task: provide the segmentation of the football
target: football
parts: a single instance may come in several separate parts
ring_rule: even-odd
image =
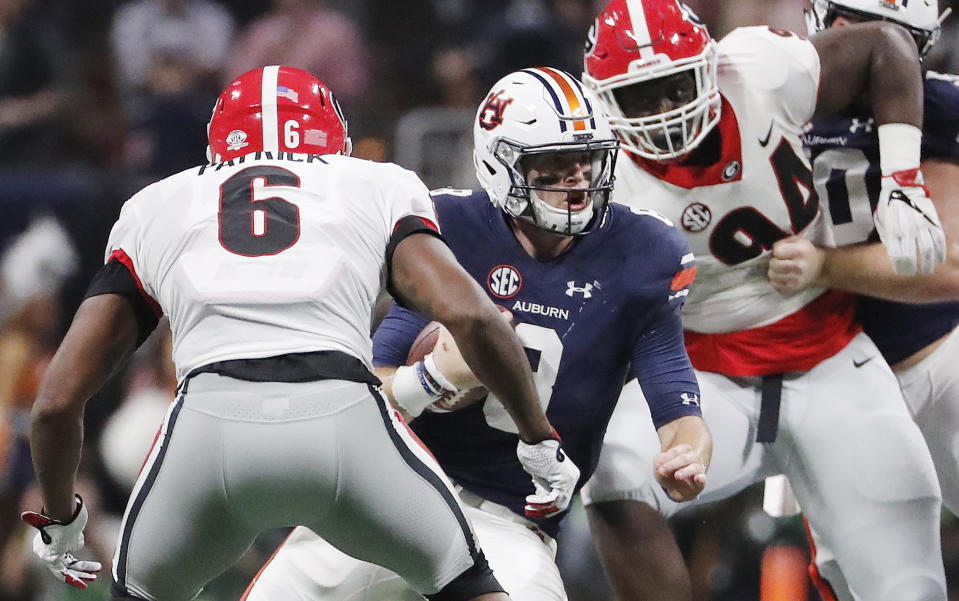
[[[446,412],[457,411],[481,401],[487,396],[488,390],[484,387],[478,387],[468,390],[460,391],[450,399],[442,399],[426,407],[426,411],[439,412]],[[432,320],[422,329],[413,342],[407,357],[407,365],[411,365],[421,360],[434,349],[439,336],[440,323]],[[498,306],[501,312],[507,315],[511,324],[515,326],[511,312],[506,308]]]

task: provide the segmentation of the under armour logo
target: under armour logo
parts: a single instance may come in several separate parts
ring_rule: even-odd
[[[858,129],[863,129],[865,133],[871,133],[873,129],[874,120],[871,118],[863,120],[857,118],[853,118],[850,125],[849,129],[850,133],[857,133]]]
[[[575,281],[568,281],[567,283],[568,287],[565,293],[568,297],[573,297],[575,292],[581,293],[584,298],[591,298],[592,295],[591,292],[594,286],[590,283],[585,283],[583,287],[578,287],[575,285]]]
[[[697,394],[681,393],[682,404],[687,405],[691,405],[700,406],[699,398]]]

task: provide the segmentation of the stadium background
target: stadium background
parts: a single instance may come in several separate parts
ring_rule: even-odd
[[[19,510],[41,505],[31,482],[25,429],[39,377],[101,259],[106,237],[123,201],[145,184],[204,161],[205,128],[216,92],[236,75],[259,64],[282,63],[307,68],[329,84],[344,104],[357,157],[393,161],[417,171],[430,186],[473,187],[470,122],[481,95],[504,73],[526,66],[552,65],[579,75],[585,31],[604,2],[591,0],[259,0],[220,2],[211,0],[0,0],[0,333],[0,601],[106,599],[108,580],[82,592],[59,585],[35,564],[29,545],[30,531],[17,520]],[[693,577],[695,601],[799,601],[818,598],[805,577],[806,550],[799,518],[772,520],[761,511],[762,489],[755,487],[719,507],[674,522]],[[92,515],[87,534],[89,552],[108,563],[125,500],[175,384],[169,362],[169,339],[160,330],[88,406],[86,447],[80,482]],[[688,0],[717,39],[737,25],[767,24],[802,32],[804,0]],[[591,548],[582,507],[573,513],[560,545],[560,562],[571,601],[606,601],[612,598]],[[236,567],[219,578],[200,595],[203,601],[235,600],[284,533],[264,535]],[[959,16],[948,21],[941,41],[928,60],[931,69],[959,73]],[[943,543],[952,600],[959,598],[959,521],[944,513]]]

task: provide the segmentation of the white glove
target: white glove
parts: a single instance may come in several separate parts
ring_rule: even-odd
[[[59,580],[77,588],[86,589],[88,582],[94,581],[102,567],[99,562],[78,560],[72,553],[82,549],[84,542],[83,529],[88,521],[88,514],[81,497],[76,495],[78,506],[70,522],[62,522],[40,513],[29,511],[21,513],[21,519],[39,531],[33,542],[33,549],[47,567]]]
[[[525,514],[530,517],[548,517],[566,509],[571,500],[580,475],[579,469],[564,452],[558,439],[547,439],[535,444],[529,444],[519,440],[517,454],[524,470],[532,476],[535,493],[526,497]]]
[[[935,207],[930,199],[928,189],[924,186],[921,171],[917,168],[895,172],[881,178],[880,197],[874,218],[877,231],[897,273],[901,275],[914,275],[918,273],[932,273],[937,263],[945,262],[946,256],[946,244],[945,235]]]

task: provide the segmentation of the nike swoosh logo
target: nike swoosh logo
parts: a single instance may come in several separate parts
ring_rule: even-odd
[[[874,359],[874,355],[861,361],[858,361],[854,359],[853,362],[855,368],[859,368],[861,367],[873,359]]]
[[[771,122],[765,138],[759,139],[759,143],[761,147],[766,147],[769,143],[773,126],[773,123]]]

